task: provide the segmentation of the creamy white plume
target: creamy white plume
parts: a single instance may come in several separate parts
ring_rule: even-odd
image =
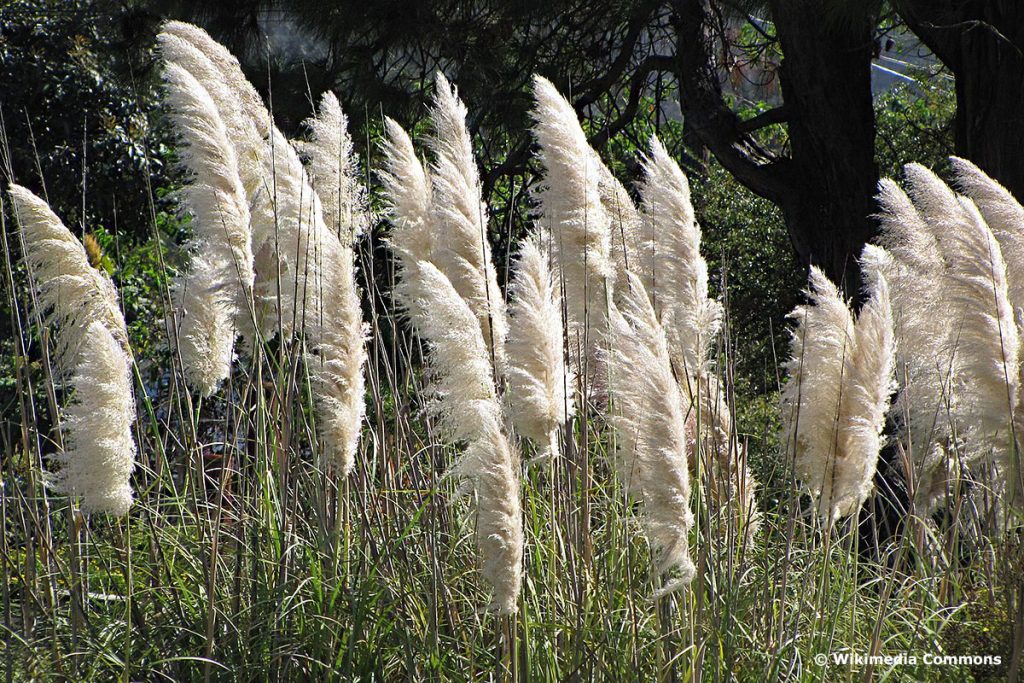
[[[407,314],[414,330],[429,346],[428,358],[435,402],[432,407],[449,440],[465,443],[465,451],[451,470],[476,494],[477,539],[483,575],[493,588],[491,607],[500,613],[515,613],[522,579],[523,533],[520,499],[520,456],[503,429],[501,408],[496,393],[488,350],[475,315],[445,275],[430,262],[419,260],[410,252],[405,250],[400,238],[407,233],[399,233],[392,243],[401,262],[401,276],[406,285],[395,290],[398,303]]]
[[[547,256],[542,249],[539,235],[535,234],[522,242],[510,287],[511,303],[511,329],[507,344],[508,364],[508,390],[505,395],[514,425],[519,433],[533,441],[543,454],[557,454],[557,433],[572,412],[574,404],[571,395],[575,382],[567,372],[564,355],[561,295],[553,279]]]
[[[54,457],[60,468],[46,477],[47,483],[60,493],[79,497],[83,513],[101,512],[119,516],[128,512],[133,498],[129,480],[135,465],[136,448],[132,433],[135,412],[129,356],[107,326],[102,321],[93,321],[83,330],[80,356],[70,383],[75,393],[72,404],[63,411],[62,429],[65,437],[64,451]]]
[[[39,311],[44,327],[56,324],[56,358],[59,370],[66,375],[74,370],[88,325],[94,321],[102,322],[123,348],[128,349],[128,337],[115,286],[106,274],[92,267],[82,243],[69,231],[43,200],[22,186],[11,184],[9,190],[17,223],[20,227],[25,258],[36,289]]]
[[[784,366],[789,378],[782,391],[781,400],[783,429],[781,443],[793,461],[796,476],[818,500],[820,513],[827,519],[831,519],[827,487],[839,453],[841,422],[840,405],[847,357],[853,353],[854,323],[850,310],[833,283],[817,267],[812,266],[810,271],[809,304],[797,306],[789,316],[797,324],[790,331],[790,356]]]
[[[430,179],[422,163],[416,155],[412,142],[405,130],[394,120],[385,117],[386,138],[382,148],[384,158],[383,169],[378,173],[388,205],[387,214],[392,224],[392,241],[398,243],[417,260],[432,261],[436,250],[435,239],[431,229],[431,207],[432,203]]]
[[[629,288],[624,291],[619,309],[613,309],[610,318],[612,341],[608,352],[609,388],[613,403],[612,422],[618,437],[621,473],[631,494],[643,504],[643,521],[654,555],[656,572],[661,575],[674,570],[679,574],[656,593],[656,597],[687,585],[695,577],[695,568],[689,554],[688,533],[693,525],[688,467],[685,400],[673,374],[665,334],[639,278],[628,272]]]
[[[708,297],[708,271],[706,262],[700,252],[701,232],[695,217],[687,179],[657,137],[652,137],[650,155],[643,158],[644,179],[641,188],[644,214],[654,238],[653,251],[654,268],[652,300],[669,340],[669,347],[677,372],[688,377],[694,377],[706,371],[710,347],[721,326],[722,306]]]
[[[172,285],[176,324],[174,337],[186,377],[204,395],[210,395],[230,373],[234,339],[251,315],[251,294],[254,280],[252,242],[247,198],[239,175],[235,151],[215,103],[206,90],[192,74],[174,63],[168,63],[163,74],[172,124],[182,143],[179,152],[182,166],[189,172],[189,181],[181,192],[183,210],[192,216],[193,235],[187,247],[191,261],[185,272]]]
[[[344,244],[349,244],[364,233],[370,222],[366,192],[359,178],[359,163],[348,128],[348,121],[336,96],[330,91],[323,93],[315,116],[308,119],[303,123],[311,131],[310,141],[298,143],[300,150],[309,157],[309,172],[322,203],[325,221],[329,229],[340,237]]]
[[[600,185],[602,172],[571,105],[548,80],[536,75],[534,81],[535,106],[532,113],[535,124],[532,130],[538,142],[545,175],[540,196],[541,214],[540,223],[552,236],[552,266],[563,288],[569,328],[570,356],[578,369],[584,356],[591,359],[606,330],[610,295],[614,282],[614,267],[610,257],[611,220],[601,201]]]
[[[467,109],[442,73],[436,75],[434,102],[430,112],[434,132],[427,140],[435,156],[430,175],[433,189],[432,218],[437,248],[433,260],[452,283],[457,291],[467,302],[479,321],[484,339],[492,353],[499,376],[503,375],[506,363],[505,343],[508,333],[505,305],[499,285],[487,235],[487,211],[483,198],[470,135],[466,125]]]

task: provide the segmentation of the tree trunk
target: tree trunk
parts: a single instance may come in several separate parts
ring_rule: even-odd
[[[677,39],[677,72],[684,122],[737,180],[756,193],[778,204],[783,212],[792,244],[803,264],[814,264],[855,297],[859,292],[859,269],[856,260],[862,246],[877,233],[873,218],[878,172],[874,159],[874,118],[870,81],[875,13],[866,9],[838,19],[830,16],[826,0],[776,0],[769,2],[784,57],[779,73],[784,103],[781,109],[744,122],[724,103],[719,65],[721,18],[711,0],[673,0],[674,22]],[[750,133],[763,124],[787,122],[791,148],[789,156],[778,156],[760,147]]]
[[[1024,128],[1024,4],[1016,0],[974,0],[967,2],[948,0],[907,0],[900,5],[901,13],[908,25],[955,75],[957,107],[954,129],[956,153],[972,161],[1005,186],[1019,199],[1024,200],[1024,155],[1021,151],[1021,132]]]

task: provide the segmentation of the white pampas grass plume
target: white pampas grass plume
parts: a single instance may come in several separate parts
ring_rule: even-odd
[[[641,187],[644,215],[650,223],[654,241],[653,297],[660,321],[668,336],[670,352],[678,372],[687,377],[695,377],[706,370],[710,347],[721,326],[722,306],[708,297],[708,271],[706,262],[700,252],[701,232],[694,215],[687,178],[656,136],[652,137],[650,156],[643,157],[644,180]]]
[[[627,270],[637,275],[649,293],[652,287],[653,264],[649,231],[650,224],[643,221],[640,213],[626,189],[599,157],[595,151],[591,150],[596,165],[600,172],[599,189],[602,205],[611,222],[610,245],[610,255],[615,269],[616,301],[620,295],[623,288],[628,288],[628,280],[625,274]]]
[[[412,255],[415,260],[432,261],[434,257],[435,239],[431,229],[431,210],[432,200],[429,176],[417,156],[410,138],[404,129],[392,119],[385,118],[386,138],[383,147],[384,167],[379,176],[389,208],[388,215],[393,225],[392,240],[402,245],[402,250]]]
[[[969,161],[956,157],[950,158],[955,175],[955,182],[958,188],[975,203],[986,223],[998,240],[1007,268],[1007,276],[1010,300],[1014,308],[1024,307],[1024,209],[1008,190]]]
[[[329,228],[340,237],[344,244],[349,244],[363,234],[370,222],[367,206],[366,192],[358,176],[359,163],[348,128],[348,121],[336,96],[330,92],[325,92],[322,96],[315,116],[306,120],[305,125],[312,132],[310,141],[299,144],[300,150],[309,157],[309,172],[322,203],[325,220]]]
[[[301,146],[310,157],[310,171],[319,188],[316,196],[329,198],[323,204],[324,218],[333,228],[311,235],[318,243],[320,281],[318,285],[321,310],[306,320],[314,355],[311,359],[313,384],[318,411],[318,429],[323,436],[331,457],[329,461],[336,465],[341,474],[346,476],[352,471],[365,411],[365,387],[364,368],[367,357],[365,345],[366,334],[355,276],[355,254],[351,244],[364,230],[368,221],[364,190],[356,174],[358,166],[347,129],[347,121],[335,96],[325,92],[316,117],[306,121],[313,134],[313,140]],[[312,225],[321,225],[315,218]]]
[[[888,256],[881,248],[869,245],[863,250],[861,264],[866,277],[868,297],[856,322],[834,284],[815,267],[811,269],[810,305],[798,306],[790,316],[798,321],[791,338],[791,356],[786,365],[790,378],[782,393],[784,442],[792,450],[796,475],[817,499],[818,514],[829,523],[857,513],[871,491],[882,439],[881,434],[894,383],[895,343],[888,285],[882,272]]]
[[[948,306],[946,290],[946,265],[938,240],[906,194],[891,179],[883,179],[879,185],[878,201],[881,209],[879,216],[881,232],[879,241],[891,257],[878,263],[890,287],[896,342],[896,374],[900,390],[892,411],[898,423],[900,444],[913,463],[916,497],[926,514],[930,514],[938,505],[945,493],[948,466],[946,450],[951,444],[953,426],[949,417],[953,398],[950,393],[953,351],[949,340],[960,325]]]
[[[223,72],[200,47],[179,35],[165,31],[156,36],[161,55],[166,63],[176,65],[188,71],[206,90],[213,101],[222,120],[228,136],[234,146],[238,174],[245,189],[247,198],[251,199],[263,181],[263,160],[266,153],[264,135],[245,108],[236,88],[230,86]]]
[[[818,511],[823,515],[827,505],[834,519],[856,514],[873,489],[873,480],[882,443],[882,433],[891,395],[894,389],[895,347],[891,306],[888,286],[881,267],[889,257],[881,248],[867,244],[862,251],[861,266],[865,278],[868,297],[857,318],[851,351],[846,356],[840,410],[839,442],[834,467],[827,475]]]
[[[497,397],[487,348],[475,315],[445,275],[433,264],[417,259],[397,241],[394,246],[402,262],[402,277],[407,283],[395,292],[414,329],[429,346],[429,360],[433,390],[437,397],[434,408],[448,437],[454,441],[466,443],[466,450],[452,469],[476,494],[477,535],[483,575],[493,588],[491,607],[500,613],[515,613],[521,584],[523,545],[522,514],[520,504],[520,457],[502,429],[501,410]]]
[[[210,395],[230,373],[234,337],[251,311],[251,295],[254,279],[252,245],[247,197],[239,176],[235,151],[214,102],[207,91],[191,73],[171,62],[163,73],[172,122],[176,132],[184,144],[180,151],[181,163],[192,176],[182,192],[184,210],[193,216],[193,236],[188,248],[192,261],[187,271],[172,287],[176,318],[176,341],[186,376],[204,395]]]
[[[365,385],[364,368],[367,357],[365,342],[367,331],[362,319],[359,290],[355,281],[354,252],[350,246],[341,242],[335,234],[326,231],[321,237],[319,271],[321,279],[317,286],[322,290],[317,298],[321,308],[307,317],[307,336],[312,352],[309,361],[318,417],[317,427],[327,446],[330,463],[345,477],[352,471],[365,412]]]
[[[101,512],[119,516],[125,514],[133,503],[129,479],[134,467],[136,449],[131,429],[135,414],[129,357],[108,327],[102,321],[92,321],[82,333],[80,359],[71,381],[74,392],[74,403],[64,411],[62,428],[66,437],[65,450],[54,458],[61,468],[47,477],[47,483],[60,493],[80,497],[81,510],[86,513]]]
[[[428,141],[436,157],[430,171],[433,190],[432,217],[438,248],[433,259],[473,310],[480,324],[484,340],[492,351],[499,377],[505,367],[505,341],[509,332],[505,307],[493,262],[487,234],[487,211],[481,195],[480,181],[473,154],[472,143],[466,124],[467,110],[454,89],[439,72],[436,77],[434,102],[430,112],[434,130]]]
[[[58,329],[55,346],[58,369],[67,376],[75,367],[88,325],[94,321],[102,322],[123,348],[128,349],[128,337],[115,286],[106,274],[92,267],[82,243],[69,231],[43,200],[22,186],[11,184],[9,190],[16,218],[21,230],[25,258],[32,278],[37,288],[38,304],[44,328],[56,323]]]
[[[321,237],[326,231],[321,204],[295,150],[275,126],[271,132],[264,173],[269,182],[259,190],[251,206],[256,282],[253,293],[257,328],[263,337],[272,338],[279,330],[286,339],[303,326],[308,316],[315,316],[320,309],[321,282],[318,266],[322,257]],[[247,339],[255,333],[251,330],[245,330]]]
[[[799,480],[826,504],[818,509],[827,520],[833,517],[823,494],[829,484],[827,480],[838,456],[839,432],[841,428],[840,403],[844,379],[845,360],[852,352],[854,336],[854,322],[849,309],[833,283],[817,267],[812,266],[810,271],[809,304],[797,306],[788,316],[797,323],[791,330],[790,357],[784,365],[789,377],[781,396],[783,431],[781,440],[793,459],[795,472]]]
[[[190,43],[203,53],[220,72],[223,80],[234,94],[242,111],[249,119],[260,137],[265,139],[270,133],[273,123],[270,115],[259,94],[243,73],[238,61],[226,48],[211,37],[202,29],[192,24],[178,21],[167,21],[161,27],[162,32],[175,36]]]
[[[573,404],[567,393],[574,383],[565,366],[563,348],[561,297],[553,279],[547,257],[541,250],[538,235],[533,235],[522,243],[510,288],[512,303],[510,308],[512,325],[507,344],[509,366],[507,398],[513,423],[518,431],[536,444],[542,456],[557,453],[557,432],[571,414]]]
[[[611,422],[618,436],[621,457],[619,465],[628,489],[643,505],[643,522],[655,556],[655,570],[660,575],[677,569],[679,577],[666,583],[654,596],[658,597],[689,584],[695,576],[695,568],[689,554],[688,533],[693,524],[688,468],[685,400],[672,372],[666,338],[640,280],[628,272],[629,288],[624,292],[620,310],[612,309],[610,321],[613,341],[608,352],[609,384],[614,407]]]
[[[611,220],[601,201],[600,185],[602,172],[571,105],[548,80],[536,75],[534,81],[535,106],[532,112],[535,123],[533,131],[540,147],[540,157],[545,169],[544,186],[540,194],[542,224],[552,235],[553,268],[562,283],[569,328],[569,346],[574,363],[582,363],[582,357],[591,357],[607,328],[609,295],[614,284],[614,268],[610,257]]]
[[[962,420],[967,441],[967,460],[977,460],[987,449],[995,448],[997,462],[1009,455],[1011,408],[1016,392],[1019,349],[1019,335],[1010,304],[1007,271],[999,243],[972,201],[958,196],[929,170],[917,164],[909,164],[905,169],[914,203],[938,240],[946,263],[946,295],[954,327],[948,342],[954,353],[953,393],[956,398],[957,417]]]

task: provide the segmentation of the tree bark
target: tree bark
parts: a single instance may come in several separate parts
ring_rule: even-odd
[[[874,116],[870,83],[870,65],[873,53],[874,10],[865,10],[839,20],[829,16],[826,0],[775,0],[769,3],[784,57],[779,72],[785,109],[764,119],[768,123],[786,122],[792,149],[786,157],[773,154],[758,145],[750,129],[724,102],[717,54],[721,51],[717,28],[721,21],[711,0],[673,0],[677,44],[677,71],[684,122],[726,169],[749,189],[781,206],[792,244],[802,263],[816,265],[857,298],[860,275],[856,259],[862,246],[876,234],[874,199],[879,174],[874,159]]]
[[[1024,123],[1024,4],[1016,0],[940,0],[905,0],[899,5],[901,14],[908,25],[922,41],[954,73],[957,107],[954,128],[956,154],[969,159],[1005,186],[1019,199],[1024,200],[1024,155],[1020,141]]]

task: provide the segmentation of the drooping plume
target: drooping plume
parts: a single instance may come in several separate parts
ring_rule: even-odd
[[[108,277],[91,266],[83,246],[43,201],[24,187],[11,184],[10,193],[21,232],[28,269],[34,283],[43,326],[54,327],[57,366],[62,375],[70,375],[76,401],[63,413],[64,451],[54,457],[60,468],[45,479],[58,492],[80,497],[83,512],[127,513],[133,499],[128,479],[134,467],[135,445],[130,429],[135,414],[126,326],[118,304],[117,291]]]
[[[434,130],[428,141],[436,157],[430,171],[433,190],[432,217],[438,248],[434,256],[434,261],[470,306],[479,321],[484,339],[492,353],[500,376],[505,366],[505,342],[508,332],[505,307],[492,259],[487,233],[487,210],[482,198],[478,172],[473,154],[472,143],[466,124],[467,110],[443,74],[437,73],[434,102],[430,112]]]
[[[856,514],[872,490],[889,400],[894,388],[895,347],[891,306],[888,285],[881,269],[890,256],[880,248],[867,244],[862,252],[861,267],[866,281],[867,299],[856,320],[852,347],[846,356],[840,410],[839,442],[834,468],[827,472],[818,511],[823,515],[829,507],[833,519]]]
[[[494,384],[489,353],[475,315],[442,272],[431,263],[416,259],[396,237],[394,245],[402,264],[401,275],[406,285],[395,290],[399,304],[406,312],[415,331],[429,346],[428,358],[435,401],[433,407],[448,438],[465,444],[465,452],[451,469],[476,495],[477,538],[483,575],[492,588],[493,598],[489,607],[501,613],[515,613],[522,579],[523,533],[520,499],[520,456],[503,430],[501,410]]]
[[[814,266],[811,270],[810,304],[799,306],[789,315],[798,322],[791,339],[791,356],[786,365],[790,378],[782,394],[784,442],[792,455],[797,478],[815,495],[819,516],[828,523],[857,513],[871,491],[882,441],[881,434],[894,385],[895,345],[890,297],[882,267],[890,257],[881,248],[869,245],[863,251],[861,262],[867,283],[867,300],[856,322],[835,286]]]
[[[810,272],[809,304],[797,306],[789,316],[797,324],[791,329],[790,357],[784,365],[789,378],[782,391],[781,400],[783,429],[781,441],[793,461],[797,477],[819,500],[819,510],[826,519],[831,519],[828,501],[835,496],[825,496],[829,477],[839,453],[839,433],[842,428],[840,409],[846,359],[853,352],[854,324],[850,311],[834,284],[816,267],[812,266]]]
[[[707,370],[709,349],[721,326],[722,306],[708,297],[708,271],[706,262],[700,252],[701,234],[692,206],[688,181],[657,137],[652,137],[650,155],[643,159],[644,178],[641,190],[645,218],[650,224],[653,237],[653,302],[669,341],[669,347],[677,372],[688,377],[695,377]]]
[[[609,387],[614,406],[611,420],[619,439],[621,473],[631,494],[643,504],[643,522],[654,553],[656,573],[662,574],[675,570],[679,575],[657,592],[656,597],[688,585],[696,575],[688,546],[688,533],[693,524],[688,467],[685,400],[673,374],[665,334],[639,278],[628,272],[629,288],[624,292],[620,308],[612,310],[610,319],[612,339],[608,353]]]
[[[1024,306],[1024,209],[1008,190],[969,161],[956,157],[951,157],[956,186],[975,203],[986,223],[998,240],[1007,268],[1007,278],[1011,304],[1016,309]]]
[[[383,146],[384,168],[379,174],[389,207],[388,214],[393,225],[392,240],[402,245],[404,251],[412,255],[413,259],[432,262],[436,250],[431,229],[431,208],[432,202],[429,176],[415,153],[413,145],[406,131],[394,120],[385,118],[385,127],[387,135]]]
[[[890,256],[878,264],[890,287],[896,344],[896,375],[899,391],[893,410],[901,445],[913,464],[916,496],[926,515],[934,509],[945,495],[949,466],[948,449],[952,447],[953,426],[950,416],[954,397],[950,394],[953,364],[951,339],[959,327],[959,321],[951,314],[946,291],[946,265],[938,241],[909,198],[893,180],[883,179],[879,185],[879,195],[881,235],[879,240]]]
[[[600,174],[599,189],[602,205],[611,222],[610,245],[610,254],[615,270],[615,297],[617,301],[624,288],[628,288],[628,280],[625,274],[627,270],[637,275],[649,293],[652,287],[653,264],[651,246],[650,224],[644,222],[627,190],[598,156],[596,151],[591,151]]]
[[[966,439],[966,461],[978,460],[988,449],[994,449],[996,461],[1004,464],[1011,451],[1010,442],[1011,407],[1016,395],[1019,348],[1019,335],[1010,304],[1006,265],[998,242],[974,204],[966,198],[959,197],[932,172],[917,164],[909,164],[905,169],[914,203],[938,240],[946,265],[945,291],[953,326],[946,357],[954,355],[952,392],[956,399],[956,415],[963,425],[962,431]]]
[[[60,493],[79,497],[83,513],[101,512],[119,516],[128,512],[133,498],[129,480],[135,465],[136,448],[131,429],[135,414],[129,356],[104,322],[94,321],[87,325],[82,335],[79,361],[71,382],[74,392],[73,403],[64,411],[62,429],[66,439],[64,451],[54,458],[61,468],[47,477],[47,483]]]
[[[367,206],[366,192],[359,178],[359,164],[348,129],[348,121],[336,96],[328,91],[322,95],[316,115],[306,120],[305,125],[311,132],[311,140],[300,144],[300,150],[309,157],[309,172],[322,203],[326,223],[329,229],[340,237],[344,244],[349,244],[366,230],[370,221]]]
[[[243,106],[244,98],[239,96],[239,85],[230,85],[223,71],[197,43],[208,45],[211,41],[201,29],[177,22],[169,22],[164,29],[180,29],[179,34],[166,30],[157,36],[161,55],[167,64],[174,64],[188,71],[205,89],[215,104],[229,138],[234,147],[238,175],[246,192],[246,196],[250,201],[264,181],[263,174],[265,151],[265,137],[270,120],[264,109],[258,112],[262,125],[254,124],[252,114]],[[181,36],[182,32],[192,37],[193,41]],[[258,100],[254,103],[263,106]],[[205,36],[201,41],[199,35]],[[245,88],[250,88],[246,82]]]
[[[610,293],[614,284],[614,268],[610,258],[611,220],[601,201],[600,185],[602,173],[571,105],[548,80],[536,75],[534,79],[535,106],[532,112],[535,123],[533,131],[540,147],[540,157],[545,169],[544,186],[540,194],[541,225],[552,234],[552,267],[563,288],[569,328],[570,356],[578,369],[586,359],[592,357],[606,330]]]
[[[14,207],[14,214],[21,229],[25,257],[36,288],[42,323],[47,328],[54,323],[58,328],[55,347],[57,364],[62,374],[70,374],[76,366],[88,325],[95,320],[103,323],[122,347],[128,349],[128,337],[115,286],[107,275],[92,267],[82,243],[69,231],[43,200],[22,186],[11,184],[9,190]]]
[[[251,295],[254,278],[248,203],[238,172],[235,150],[213,100],[196,78],[175,63],[169,63],[163,73],[172,123],[183,144],[180,150],[181,163],[191,176],[182,193],[184,210],[192,216],[193,236],[188,246],[191,262],[186,271],[173,285],[172,293],[175,304],[176,342],[187,380],[207,396],[230,374],[234,339],[251,314]]]
[[[512,324],[507,346],[509,368],[507,397],[513,422],[517,430],[536,444],[543,455],[557,453],[557,433],[573,410],[571,392],[575,382],[567,373],[564,359],[561,296],[554,282],[546,254],[542,251],[539,236],[535,234],[523,242],[510,288],[512,303],[510,308]]]
[[[271,117],[259,94],[243,73],[237,59],[222,45],[209,36],[204,30],[192,24],[178,21],[167,21],[162,26],[163,32],[177,37],[190,43],[203,53],[220,72],[223,80],[234,95],[242,112],[252,123],[257,134],[264,139],[268,137],[273,124]]]
[[[313,352],[310,362],[318,415],[318,428],[329,450],[330,458],[342,475],[348,475],[353,467],[365,411],[365,387],[364,368],[367,356],[365,345],[366,330],[362,320],[360,297],[355,277],[355,254],[351,243],[363,230],[367,221],[364,190],[357,176],[358,165],[354,156],[345,118],[335,97],[329,92],[322,97],[319,114],[305,123],[313,132],[313,141],[302,146],[310,156],[310,167],[319,189],[317,196],[331,197],[323,206],[326,221],[335,227],[311,232],[319,246],[319,294],[315,299],[321,304],[318,314],[307,318],[307,336]]]

